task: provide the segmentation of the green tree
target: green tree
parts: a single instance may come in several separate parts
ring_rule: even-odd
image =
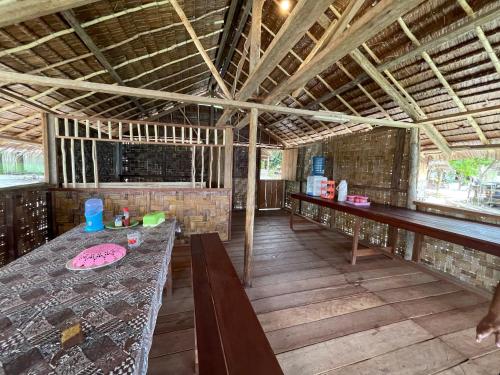
[[[488,167],[496,160],[485,158],[465,158],[467,159],[451,160],[449,163],[453,169],[454,169],[461,180],[461,182],[472,177],[480,177],[479,174],[481,171],[481,167]]]

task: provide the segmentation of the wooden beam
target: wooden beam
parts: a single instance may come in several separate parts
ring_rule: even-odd
[[[184,12],[177,2],[177,0],[170,0],[170,2],[173,7],[184,25],[197,49],[210,70],[212,74],[222,90],[224,94],[227,98],[231,98],[230,92],[222,78],[211,60],[197,36],[195,31],[186,16]]]
[[[8,141],[16,143],[23,143],[37,145],[42,145],[42,141],[38,140],[34,140],[22,139],[14,137],[0,135],[0,140]]]
[[[0,88],[0,94],[5,97],[15,102],[31,109],[35,111],[43,111],[41,112],[56,114],[56,112],[42,104],[35,102],[20,95],[6,88]]]
[[[447,81],[433,60],[427,52],[423,51],[421,54],[422,59],[426,62],[438,80],[445,89],[455,104],[461,112],[466,112],[467,109],[462,101],[451,86]],[[476,132],[479,138],[483,144],[488,144],[489,140],[487,139],[479,125],[472,116],[467,116],[466,118],[469,124]],[[420,41],[419,41],[406,24],[402,18],[398,18],[398,22],[401,28],[405,34],[417,47],[421,45]]]
[[[221,76],[224,77],[231,62],[239,40],[247,22],[252,7],[251,6],[253,0],[246,0],[246,2],[237,27],[232,40],[230,46],[229,50],[224,60],[221,72]]]
[[[74,31],[89,50],[96,58],[99,62],[108,72],[115,81],[120,85],[125,86],[124,82],[113,67],[108,60],[94,42],[93,40],[83,28],[80,23],[76,18],[72,11],[66,10],[68,11],[62,11],[61,14],[68,24],[72,27]],[[140,111],[140,112],[144,113],[145,110],[136,98],[132,98],[133,102]]]
[[[452,151],[452,152],[467,151],[487,151],[491,150],[492,151],[496,150],[500,150],[500,144],[490,144],[486,145],[470,145],[456,146],[452,146],[450,147]]]
[[[497,20],[500,16],[500,7],[497,8],[490,11],[467,22],[448,32],[430,39],[429,42],[423,44],[419,47],[399,57],[381,65],[378,68],[379,71],[387,70],[391,70],[409,60],[416,58],[421,55],[421,53],[427,50],[432,50],[439,46],[452,40],[470,31],[474,31],[476,27]]]
[[[244,269],[243,282],[246,287],[251,287],[252,283],[253,259],[253,236],[254,226],[255,204],[256,169],[257,164],[256,155],[257,132],[258,122],[258,109],[251,109],[250,114],[249,136],[248,159],[247,193],[246,202],[245,240],[244,247]]]
[[[382,0],[368,11],[360,18],[346,31],[337,38],[334,39],[322,50],[306,65],[299,71],[276,87],[266,99],[264,103],[276,103],[298,88],[305,86],[310,79],[319,74],[341,59],[354,49],[393,23],[401,16],[408,12],[423,2],[425,0]]]
[[[469,110],[465,112],[461,112],[452,114],[428,118],[424,120],[417,121],[416,124],[422,125],[427,124],[450,121],[461,120],[465,119],[470,116],[485,116],[489,115],[500,114],[500,105],[495,106],[486,107],[474,110]]]
[[[249,66],[249,71],[251,75],[255,71],[260,59],[261,39],[262,17],[262,12],[264,1],[262,0],[253,0],[252,7],[252,11],[251,26],[249,36],[250,41],[249,58],[250,59]]]
[[[225,137],[224,144],[225,142],[224,153],[225,151],[224,158],[224,188],[232,189],[233,167],[233,128],[229,128],[225,130]]]
[[[414,202],[416,200],[418,191],[418,175],[420,159],[420,136],[418,127],[410,130],[409,160],[408,169],[409,167],[408,176],[408,183],[406,207],[410,209],[416,209]],[[412,258],[414,243],[420,239],[416,238],[414,233],[410,232],[406,232],[406,247],[404,257],[407,260],[413,259]]]
[[[185,107],[188,104],[184,103],[179,103],[174,105],[170,108],[159,112],[155,115],[147,117],[146,120],[160,120],[161,118],[170,114]]]
[[[328,122],[349,122],[367,124],[378,126],[384,126],[410,128],[416,126],[415,124],[406,122],[349,115],[339,112],[329,111],[317,111],[256,103],[237,100],[232,100],[153,90],[127,87],[116,85],[98,83],[85,81],[46,77],[12,72],[0,71],[0,81],[8,83],[22,83],[34,85],[47,86],[70,89],[71,90],[97,92],[127,96],[156,99],[167,101],[172,101],[223,107],[224,108],[248,110],[254,108],[260,111],[265,112],[279,113],[304,117],[309,117]]]
[[[239,0],[231,0],[230,6],[227,12],[227,16],[224,21],[224,27],[223,32],[220,39],[219,46],[217,52],[215,61],[215,65],[218,71],[220,71],[222,60],[223,53],[225,49],[229,35],[232,29],[232,26],[236,12]],[[208,87],[212,87],[214,82],[214,76],[212,75],[209,82]],[[223,74],[220,75],[223,77]]]
[[[37,18],[69,9],[82,6],[96,2],[98,0],[13,0],[9,1],[3,1],[0,7],[0,28],[14,24]]]
[[[350,55],[365,71],[395,102],[406,113],[415,121],[427,118],[425,114],[416,103],[411,103],[404,98],[387,80],[365,56],[357,49],[350,53]],[[435,129],[433,125],[428,124],[422,126],[428,137],[444,154],[449,155],[451,152],[447,143],[443,136]]]
[[[334,38],[345,30],[357,12],[363,4],[365,0],[351,0],[341,16],[337,21],[332,21],[319,40],[308,55],[301,64],[297,70],[297,71],[301,69],[310,62],[319,51],[323,48]],[[292,95],[292,96],[296,97],[299,93],[301,89],[297,89]]]
[[[461,23],[460,25],[445,33],[430,39],[428,42],[424,43],[419,47],[394,59],[377,66],[377,70],[381,72],[394,69],[408,61],[416,58],[424,51],[434,49],[445,43],[449,42],[464,34],[474,30],[477,27],[496,20],[496,19],[500,18],[500,8],[497,8],[476,17],[465,23]],[[336,95],[341,94],[348,91],[354,87],[359,83],[363,83],[371,78],[365,73],[363,73],[354,80],[345,84],[338,88],[333,92],[324,95],[308,105],[307,108],[313,108],[320,103],[328,101]]]
[[[300,0],[295,6],[293,10],[274,38],[255,68],[250,74],[248,78],[236,96],[238,100],[247,100],[255,93],[260,85],[275,68],[286,55],[289,51],[304,35],[316,21],[320,15],[322,15],[331,3],[331,0]],[[225,124],[231,115],[231,111],[225,111],[219,120],[216,125],[219,126]]]
[[[500,75],[500,62],[488,39],[483,30],[481,26],[477,25],[475,29],[475,33],[483,46],[496,70]],[[466,0],[457,0],[460,5],[467,15],[473,19],[477,18],[476,14]]]

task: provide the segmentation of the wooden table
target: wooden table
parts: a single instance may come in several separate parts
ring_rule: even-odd
[[[108,230],[92,233],[83,232],[83,226],[77,227],[0,269],[0,374],[38,373],[79,374],[102,373],[145,374],[157,315],[161,305],[163,289],[168,275],[175,233],[175,221],[168,221],[154,228],[146,228],[139,226],[133,229],[142,233],[144,242],[136,249],[127,250],[127,255],[115,264],[95,270],[83,271],[68,271],[64,264],[86,248],[100,243],[116,243],[126,247],[128,230]],[[62,349],[60,343],[61,331],[74,323],[80,323],[84,333],[84,342],[68,349]]]
[[[371,207],[357,207],[344,202],[338,202],[318,197],[309,196],[303,193],[294,193],[290,195],[293,200],[289,226],[293,229],[293,217],[296,212],[296,201],[303,201],[351,214],[356,216],[353,239],[351,263],[355,264],[357,256],[374,255],[372,250],[360,255],[358,246],[361,218],[369,219],[416,233],[413,256],[413,260],[420,261],[420,246],[425,235],[485,252],[493,255],[500,256],[500,226],[475,222],[428,213],[392,206],[372,203]]]

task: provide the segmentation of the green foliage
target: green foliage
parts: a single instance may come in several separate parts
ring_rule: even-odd
[[[481,170],[481,167],[488,166],[495,161],[494,160],[485,158],[467,158],[465,159],[453,160],[449,161],[450,166],[455,170],[457,174],[463,178],[468,178],[478,176]]]
[[[272,150],[263,155],[260,162],[261,168],[261,178],[264,174],[262,171],[266,171],[265,175],[268,178],[280,178],[281,174],[282,160],[283,156],[283,152],[280,150]]]
[[[281,170],[282,160],[283,154],[281,150],[276,150],[271,153],[269,161],[269,170],[274,171],[279,171]]]

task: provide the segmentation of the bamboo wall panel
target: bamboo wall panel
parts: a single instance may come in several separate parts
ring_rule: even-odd
[[[33,250],[48,241],[49,237],[49,204],[46,186],[33,186],[33,187],[10,189],[5,189],[0,191],[0,266],[4,265],[13,260]]]
[[[61,234],[78,225],[85,222],[84,215],[84,202],[91,197],[98,197],[104,200],[104,220],[109,221],[122,211],[123,207],[128,207],[133,218],[140,218],[150,211],[165,211],[168,217],[175,217],[181,225],[184,237],[195,233],[218,232],[222,240],[227,240],[229,236],[231,201],[230,191],[226,189],[208,190],[203,189],[153,190],[138,190],[87,189],[65,190],[61,189],[53,192],[54,196],[56,234]]]
[[[394,155],[398,141],[396,129],[381,129],[366,133],[334,138],[330,142],[316,143],[299,149],[297,164],[297,181],[287,181],[285,185],[285,207],[291,208],[290,196],[291,192],[305,191],[307,176],[311,175],[312,161],[313,156],[326,156],[325,174],[329,179],[333,179],[338,183],[343,179],[347,180],[349,194],[367,195],[374,202],[399,206],[406,206],[406,192],[408,181],[408,146],[409,134],[405,134],[405,143],[402,156],[397,162],[401,165],[400,177],[393,187],[392,176],[394,165]],[[329,209],[321,207],[301,201],[300,213],[352,236],[355,216],[340,212],[333,212],[332,217]],[[371,244],[378,246],[388,246],[388,226],[374,221],[363,219],[360,237]],[[402,254],[406,246],[404,231],[399,230],[397,252]]]
[[[429,237],[424,237],[421,255],[421,261],[426,264],[434,268],[452,275],[472,285],[493,291],[500,280],[500,257]],[[420,210],[428,212],[440,214],[500,225],[500,217],[496,218],[490,217],[482,217],[477,214],[467,214],[458,210],[443,207],[443,209],[423,207],[419,207]]]

